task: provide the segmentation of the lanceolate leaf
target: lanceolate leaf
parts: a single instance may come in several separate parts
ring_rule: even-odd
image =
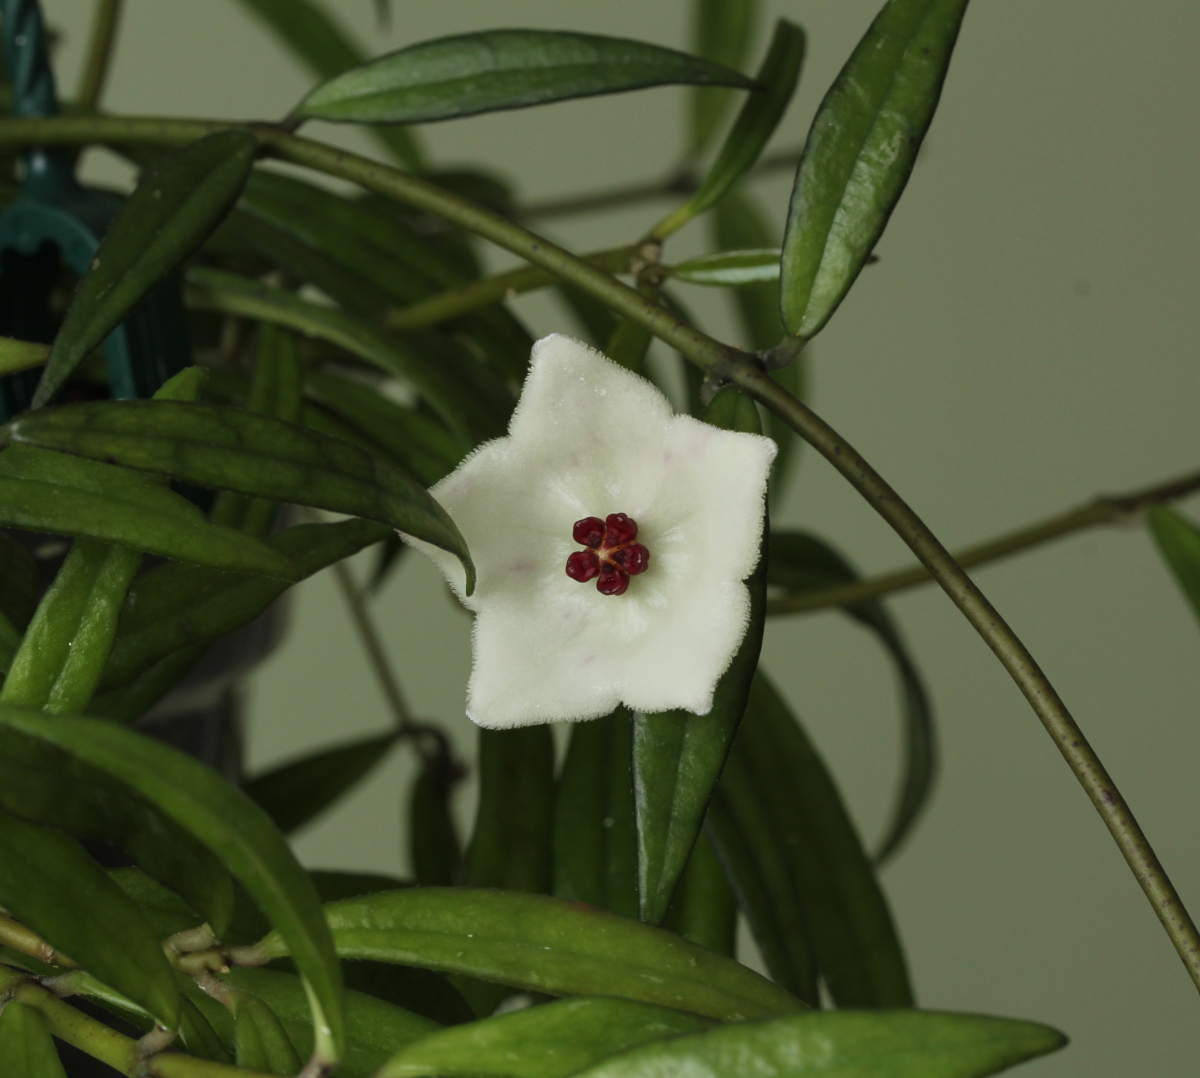
[[[631,90],[657,85],[683,83],[751,88],[754,82],[720,64],[646,43],[610,37],[557,31],[495,30],[436,39],[401,49],[328,81],[309,93],[297,110],[301,116],[337,121],[365,123],[418,123],[548,103],[564,99]]]
[[[553,849],[554,894],[561,898],[583,902],[631,917],[637,917],[637,847],[631,759],[632,724],[628,711],[623,706],[607,717],[573,725],[555,799]]]
[[[884,897],[830,775],[769,681],[761,672],[755,678],[745,716],[709,815],[712,835],[738,889],[772,971],[779,980],[798,992],[802,944],[791,937],[801,925],[807,926],[808,946],[835,1002],[842,1007],[890,1007],[911,1005],[912,999],[903,953]],[[739,874],[740,859],[748,857],[759,878]],[[761,884],[765,892],[757,897],[753,889]]]
[[[634,716],[633,767],[638,848],[639,916],[650,924],[662,923],[701,829],[709,801],[742,716],[761,647],[764,620],[767,562],[765,550],[757,568],[746,582],[752,604],[746,634],[726,673],[719,680],[710,712],[702,717],[682,710]],[[705,415],[707,421],[723,428],[756,434],[761,431],[755,405],[730,386],[716,396]]]
[[[34,408],[46,405],[78,365],[110,333],[157,283],[201,245],[234,204],[251,170],[258,141],[249,131],[231,130],[212,134],[166,157],[138,186],[105,235],[88,273],[82,279],[53,347],[33,401]]]
[[[929,1078],[982,1078],[1062,1047],[1067,1039],[1055,1029],[1034,1023],[970,1015],[907,1011],[875,1014],[842,1012],[808,1014],[757,1022],[716,1027],[708,1031],[645,1045],[578,1072],[578,1078],[691,1078],[696,1075],[769,1075],[775,1078]]]
[[[678,280],[700,285],[731,286],[778,281],[780,252],[778,248],[764,249],[723,251],[718,253],[691,258],[671,267],[671,276]]]
[[[0,611],[19,630],[24,630],[33,615],[39,596],[37,563],[26,547],[5,533],[0,532]]]
[[[440,1026],[429,1019],[369,995],[351,990],[346,992],[346,1052],[336,1071],[338,1078],[368,1078],[395,1052],[408,1044],[438,1031]],[[278,1019],[302,1058],[310,1056],[314,1045],[305,991],[300,979],[294,975],[262,969],[234,969],[222,975],[222,979],[258,997]]]
[[[285,835],[300,828],[331,806],[381,763],[395,743],[397,734],[389,734],[340,745],[305,756],[250,779],[244,785],[245,792],[265,811]]]
[[[48,345],[5,337],[0,337],[0,377],[36,367],[46,362],[50,352]]]
[[[234,491],[276,501],[308,505],[379,521],[447,550],[459,557],[466,571],[468,595],[474,586],[474,571],[465,544],[452,520],[422,487],[397,469],[353,446],[302,427],[236,408],[171,401],[116,401],[65,407],[20,416],[5,428],[11,439],[123,464],[213,489]],[[10,452],[0,455],[0,467]]]
[[[243,4],[275,32],[319,79],[327,79],[364,62],[366,58],[329,14],[312,0],[242,0]],[[421,154],[413,132],[402,128],[380,128],[375,131],[376,138],[406,167],[416,169],[421,167]]]
[[[39,1012],[32,1007],[11,999],[0,1012],[0,1058],[4,1061],[7,1078],[66,1078],[55,1044]]]
[[[736,958],[738,902],[708,837],[702,832],[696,843],[687,867],[680,881],[664,923],[665,927],[715,952]]]
[[[256,573],[287,580],[297,579],[288,560],[250,536],[208,522],[198,508],[154,479],[110,464],[21,445],[11,445],[0,453],[0,524],[40,532],[97,539],[163,557],[227,571]],[[63,411],[57,409],[20,416],[22,422]],[[0,431],[0,439],[13,441],[14,429],[11,424]]]
[[[910,833],[929,799],[937,769],[936,736],[931,705],[924,685],[897,626],[882,603],[877,600],[845,609],[845,613],[874,632],[892,657],[900,684],[905,743],[905,763],[895,810],[875,857],[881,863],[895,853]],[[768,574],[768,584],[796,592],[851,583],[859,579],[858,574],[837,552],[814,536],[799,532],[777,531],[770,538],[771,559]]]
[[[423,759],[420,773],[413,785],[409,801],[409,848],[412,871],[418,883],[425,886],[452,886],[458,882],[462,865],[462,851],[457,829],[451,810],[451,799],[455,778],[455,766],[447,743],[443,743]]]
[[[175,1028],[179,1018],[179,994],[160,942],[138,908],[75,841],[62,833],[22,821],[0,810],[0,904],[59,951],[149,1011],[164,1027]]]
[[[847,293],[878,240],[908,180],[919,149],[934,114],[968,0],[891,0],[880,12],[829,90],[815,117],[797,173],[784,240],[781,289],[782,314],[789,333],[809,339],[822,328]]]
[[[758,0],[692,0],[692,29],[693,51],[698,55],[736,70],[744,66],[758,19]],[[699,157],[712,141],[732,101],[730,92],[720,89],[699,87],[690,93],[690,157]]]
[[[711,1024],[696,1016],[643,1003],[617,999],[583,998],[559,1001],[490,1018],[428,1036],[396,1053],[379,1072],[378,1078],[418,1078],[423,1075],[454,1078],[563,1078],[593,1063],[646,1042],[701,1031]]]
[[[689,220],[714,206],[755,162],[773,134],[795,91],[806,51],[806,37],[803,30],[786,19],[779,19],[768,52],[756,76],[766,92],[748,96],[738,117],[721,150],[697,191],[689,200],[654,229],[652,235],[665,238]]]
[[[1159,506],[1151,509],[1148,514],[1148,522],[1158,547],[1195,614],[1200,619],[1200,529],[1174,510]]]
[[[608,912],[544,896],[463,888],[415,888],[329,904],[324,908],[341,957],[366,958],[465,974],[550,995],[600,995],[648,1002],[722,1020],[738,1020],[804,1009],[799,1001],[749,969],[670,933]],[[287,944],[274,932],[262,943],[271,956],[287,955]]]
[[[59,748],[128,787],[218,855],[238,877],[271,920],[312,990],[313,1017],[318,1052],[323,1060],[334,1063],[345,1046],[341,975],[333,945],[313,884],[267,816],[253,802],[199,762],[155,740],[113,724],[65,716],[47,716],[26,708],[0,708],[0,723],[17,732]]]

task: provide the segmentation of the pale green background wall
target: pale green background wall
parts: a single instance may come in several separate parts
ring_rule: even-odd
[[[1182,2],[1051,4],[1031,0],[978,0],[967,20],[926,153],[870,269],[813,349],[814,401],[951,545],[969,542],[1055,512],[1101,491],[1120,491],[1197,466],[1196,407],[1200,403],[1197,186],[1200,7]],[[1194,1075],[1200,1043],[1200,1002],[1110,840],[1044,733],[987,649],[940,593],[928,589],[893,602],[933,690],[941,725],[944,769],[934,806],[914,841],[885,875],[923,1005],[1047,1019],[1075,1038],[1068,1052],[1021,1072],[1035,1076]],[[978,575],[983,586],[1035,652],[1106,760],[1192,908],[1200,910],[1200,865],[1197,861],[1200,635],[1139,525],[1083,536]],[[273,118],[286,113],[307,79],[231,0],[131,0],[107,105],[121,112]],[[439,163],[491,162],[529,199],[663,173],[679,148],[680,92],[661,90],[437,126],[423,132]],[[835,614],[771,625],[764,655],[837,773],[864,833],[877,835],[891,797],[898,730],[891,674],[870,640]],[[251,687],[250,759],[258,767],[309,745],[386,727],[387,720],[329,580],[321,577],[300,589],[291,638]],[[380,50],[427,36],[504,24],[586,29],[685,45],[685,0],[579,0],[395,4],[393,31],[376,34],[369,0],[335,0],[343,19]],[[393,656],[419,713],[450,723],[464,745],[471,732],[460,712],[469,660],[468,620],[450,606],[432,569],[414,557],[377,603]],[[353,800],[298,840],[308,864],[401,870],[398,785],[410,768],[397,758]],[[869,571],[907,562],[906,550],[825,464],[808,454],[782,517],[831,537]],[[798,144],[822,92],[869,21],[878,0],[772,0],[767,7],[803,23],[810,32],[809,68],[778,145]],[[581,249],[635,236],[654,209],[553,228],[555,236]],[[78,0],[48,0],[50,18],[66,31],[60,64],[71,86],[90,5]],[[518,306],[539,333],[566,326],[552,306],[534,299]],[[728,325],[725,307],[711,292],[688,297],[718,330]],[[783,176],[757,188],[781,220],[790,182]],[[672,243],[671,255],[699,250],[702,227]],[[90,174],[110,179],[127,174],[98,156]]]

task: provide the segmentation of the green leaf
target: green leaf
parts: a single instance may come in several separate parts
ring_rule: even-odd
[[[271,322],[325,340],[410,383],[455,433],[465,440],[464,449],[472,444],[477,433],[486,437],[502,433],[505,418],[496,415],[471,392],[467,380],[431,362],[397,338],[391,337],[365,320],[301,298],[288,291],[222,271],[196,266],[188,271],[188,302],[194,307]]]
[[[564,1000],[506,1014],[430,1035],[396,1053],[380,1071],[377,1078],[418,1078],[425,1075],[457,1078],[563,1078],[597,1061],[644,1043],[706,1029],[709,1023],[695,1016],[657,1006],[617,999],[582,998]]]
[[[912,996],[903,955],[886,900],[830,774],[769,680],[759,671],[752,688],[746,714],[710,810],[711,834],[731,874],[773,976],[796,992],[812,990],[801,981],[804,944],[789,937],[807,925],[807,944],[836,1004],[841,1007],[892,1007],[912,1005]],[[751,892],[758,881],[738,873],[739,857],[750,858],[764,887],[760,896]]]
[[[765,1021],[717,1027],[708,1031],[646,1045],[578,1072],[578,1078],[688,1078],[700,1074],[744,1078],[751,1075],[770,1075],[774,1078],[807,1078],[819,1075],[829,1078],[983,1078],[1021,1062],[1062,1048],[1067,1038],[1045,1025],[999,1018],[931,1012],[902,1011],[890,1013],[827,1012],[792,1016]]]
[[[142,573],[132,584],[100,686],[104,690],[126,685],[148,671],[154,664],[186,648],[215,639],[251,622],[288,588],[288,583],[264,577],[219,572],[170,562]],[[386,526],[366,520],[354,519],[335,523],[297,525],[267,538],[264,543],[289,559],[301,580],[330,565],[349,556],[391,534]]]
[[[335,20],[312,0],[240,0],[243,4],[284,41],[295,55],[319,78],[326,79],[364,62],[364,55]],[[421,168],[421,153],[414,133],[402,128],[380,128],[375,133],[377,138],[401,164],[413,170]]]
[[[778,280],[780,253],[778,248],[723,251],[718,253],[693,257],[669,268],[673,278],[695,284],[719,286],[734,286]]]
[[[936,737],[932,708],[924,685],[898,627],[881,601],[875,600],[844,609],[846,614],[873,632],[891,656],[898,676],[904,722],[905,760],[902,778],[895,808],[875,858],[880,863],[895,853],[911,832],[929,800],[937,770]],[[776,531],[770,537],[769,584],[795,593],[855,582],[861,578],[844,558],[817,537],[800,532]]]
[[[716,687],[711,712],[702,716],[679,710],[633,717],[633,771],[638,847],[638,885],[640,918],[654,925],[662,922],[699,835],[707,807],[742,716],[761,647],[764,622],[767,561],[765,552],[746,584],[750,594],[751,610],[745,637]],[[715,426],[747,433],[762,433],[755,404],[729,386],[715,396],[704,417]]]
[[[137,674],[133,680],[116,689],[95,695],[88,707],[87,715],[120,723],[131,723],[143,716],[181,681],[206,651],[206,644],[194,644],[176,651]]]
[[[451,886],[459,881],[462,864],[462,850],[450,803],[457,770],[447,742],[440,742],[436,750],[424,756],[420,773],[413,786],[409,802],[409,839],[410,863],[417,882],[425,886]]]
[[[233,206],[252,168],[258,140],[247,130],[228,130],[209,135],[164,158],[139,184],[109,228],[88,271],[81,281],[55,340],[32,404],[35,409],[46,405],[83,360],[126,317],[139,301],[202,243]]]
[[[707,836],[702,832],[696,843],[686,869],[679,883],[663,926],[708,949],[732,958],[736,957],[738,902]]]
[[[461,883],[467,885],[546,894],[552,885],[550,865],[554,794],[554,744],[550,725],[535,725],[506,730],[478,730],[479,799],[474,827],[465,856]],[[467,977],[454,982],[481,1018],[492,1013],[509,992],[495,984],[482,984]]]
[[[782,316],[789,333],[807,339],[815,335],[831,317],[869,257],[903,191],[936,108],[968,0],[891,0],[880,12],[827,93],[813,121],[796,176],[783,246],[781,290]]]
[[[244,786],[245,793],[268,814],[283,833],[288,834],[310,822],[342,797],[381,763],[398,739],[395,732],[384,735],[342,744],[300,758],[249,779]]]
[[[301,1061],[281,1022],[267,1004],[251,993],[236,992],[233,1001],[235,1060],[238,1067],[284,1076],[296,1075],[301,1069]]]
[[[343,122],[411,124],[462,117],[490,111],[526,107],[572,98],[625,91],[666,84],[722,85],[753,89],[753,81],[717,63],[650,44],[611,37],[558,31],[494,30],[441,38],[408,46],[327,81],[308,94],[296,111],[299,116]]]
[[[376,873],[365,873],[334,870],[309,870],[309,874],[320,898],[323,903],[409,886],[411,883],[397,877]]]
[[[120,613],[128,588],[143,559],[139,551],[78,538],[40,604],[9,667],[0,695],[1,702],[44,708],[51,712],[83,712],[94,693],[111,650]]]
[[[291,949],[295,960],[311,989],[316,1043],[321,1058],[331,1063],[337,1060],[345,1044],[340,972],[330,933],[311,881],[265,813],[203,764],[153,739],[113,724],[63,716],[47,716],[27,709],[0,707],[0,722],[8,728],[61,749],[130,788],[215,853],[235,872]]]
[[[397,469],[353,446],[302,427],[231,407],[170,401],[114,401],[70,406],[21,415],[5,428],[12,440],[116,462],[205,487],[236,491],[276,501],[292,502],[379,521],[455,554],[465,566],[468,595],[474,587],[474,568],[465,544],[452,520],[424,489]],[[0,455],[0,467],[12,451]]]
[[[717,205],[713,218],[718,248],[725,250],[769,248],[779,241],[777,236],[753,201],[740,190],[733,190]],[[734,295],[744,343],[751,351],[766,350],[778,344],[785,334],[780,314],[779,285],[775,282],[742,285],[736,288]],[[770,410],[764,410],[765,431],[780,448],[773,466],[769,491],[771,507],[775,507],[780,491],[784,490],[801,442],[792,428]],[[806,355],[802,352],[789,366],[769,372],[772,378],[796,397],[804,400],[806,387]]]
[[[164,1027],[175,1029],[179,1020],[180,1002],[173,975],[157,936],[132,900],[102,870],[77,842],[62,833],[22,821],[0,810],[0,904],[59,951],[69,955],[78,964],[149,1011]]]
[[[588,903],[630,917],[637,917],[637,846],[631,762],[632,723],[630,713],[621,706],[612,715],[573,725],[555,799],[553,841],[554,894],[560,898]]]
[[[156,480],[121,467],[22,445],[11,445],[0,454],[0,524],[41,532],[95,539],[163,557],[227,571],[255,573],[287,580],[295,579],[295,571],[288,561],[259,541],[234,530],[210,524],[198,508]],[[20,415],[22,421],[73,410],[76,406]],[[15,421],[0,431],[0,439],[15,440]],[[100,408],[112,407],[117,402],[104,402]]]
[[[45,344],[14,339],[9,337],[0,337],[0,377],[37,367],[45,363],[50,353],[50,347]]]
[[[766,88],[765,93],[749,95],[719,154],[695,194],[654,229],[651,234],[660,239],[667,237],[692,218],[706,211],[721,200],[743,174],[754,164],[774,133],[795,92],[806,52],[806,36],[803,30],[786,19],[778,19],[769,49],[756,76],[758,83]]]
[[[1174,510],[1163,506],[1155,506],[1148,511],[1147,518],[1153,536],[1160,551],[1196,616],[1200,619],[1200,529]]]
[[[52,1038],[38,1010],[15,1000],[9,1000],[0,1011],[0,1058],[4,1061],[6,1078],[67,1078]]]
[[[728,1021],[803,1010],[803,1004],[746,967],[667,932],[609,912],[541,895],[462,888],[414,888],[326,905],[325,912],[342,958],[364,958],[470,975],[513,987],[555,995],[600,995],[641,1001]],[[285,956],[288,946],[277,932],[264,939],[263,946],[274,957]]]
[[[604,303],[589,293],[572,285],[561,283],[553,289],[584,332],[583,337],[597,349],[603,350],[616,328],[619,319]]]
[[[338,1078],[367,1078],[395,1052],[410,1043],[439,1030],[438,1023],[363,993],[346,991],[346,1051],[336,1071]],[[290,974],[261,969],[234,969],[220,975],[221,979],[259,998],[277,1018],[301,1057],[306,1058],[311,1054],[314,1044],[304,986],[299,978]]]
[[[0,531],[0,612],[21,632],[27,627],[37,606],[39,593],[37,564],[31,552],[24,545]]]
[[[758,19],[759,5],[756,0],[693,0],[692,31],[694,54],[738,70],[744,66]],[[699,157],[712,141],[732,101],[728,91],[714,88],[696,88],[690,95],[690,136],[689,157]]]

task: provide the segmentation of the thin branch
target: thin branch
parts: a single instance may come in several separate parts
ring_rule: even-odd
[[[87,56],[81,78],[77,99],[78,106],[90,110],[97,107],[102,94],[110,67],[121,9],[121,0],[98,0]]]
[[[48,943],[26,926],[7,916],[0,913],[0,944],[47,965],[70,969],[78,968],[74,962],[58,952]]]
[[[909,546],[998,657],[1029,702],[1105,822],[1160,919],[1196,986],[1200,989],[1200,935],[1131,812],[1066,707],[1017,636],[925,524],[842,436],[768,376],[753,357],[703,334],[626,285],[560,247],[489,210],[418,178],[372,160],[266,126],[254,126],[266,153],[356,183],[366,189],[445,218],[594,295],[619,314],[637,322],[702,368],[713,382],[730,381],[777,414],[829,461]],[[51,119],[0,120],[0,143],[156,142],[187,141],[207,132],[233,126],[195,121],[63,117]]]
[[[333,565],[334,574],[382,692],[392,713],[397,730],[406,731],[412,727],[412,718],[388,659],[372,615],[348,567],[342,560]]]
[[[1124,495],[1099,497],[1089,503],[1012,533],[966,548],[953,555],[959,566],[965,569],[992,562],[1088,528],[1125,522],[1152,506],[1171,502],[1200,490],[1200,472],[1191,472],[1176,479]],[[933,578],[925,566],[916,566],[845,585],[803,592],[768,600],[767,615],[799,613],[853,605],[891,593],[902,591],[930,582]]]

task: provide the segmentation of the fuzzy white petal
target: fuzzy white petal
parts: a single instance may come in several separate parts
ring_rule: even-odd
[[[556,334],[535,343],[529,373],[507,436],[482,445],[431,492],[453,518],[470,549],[479,576],[474,594],[464,596],[464,572],[456,559],[431,545],[404,537],[435,560],[464,604],[476,613],[473,666],[466,713],[479,725],[495,728],[599,717],[621,703],[647,713],[680,707],[704,715],[712,706],[713,690],[745,633],[750,598],[743,582],[757,562],[767,478],[777,447],[768,438],[720,430],[687,416],[676,416],[658,388],[574,339]],[[623,512],[638,522],[638,541],[650,550],[650,565],[621,596],[605,596],[565,575],[566,558],[579,548],[570,534],[577,519]]]

